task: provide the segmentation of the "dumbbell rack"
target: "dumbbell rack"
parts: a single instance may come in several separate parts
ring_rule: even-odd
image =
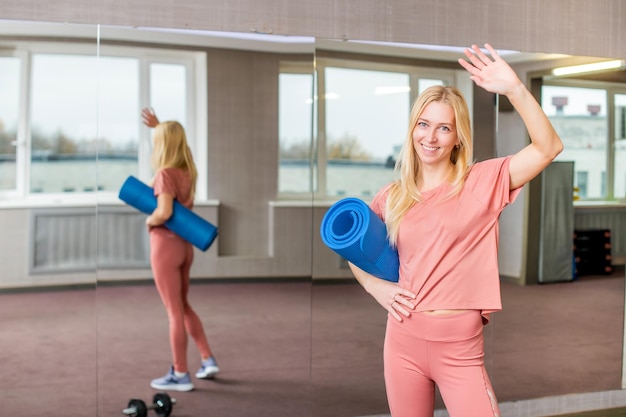
[[[575,230],[574,235],[574,251],[576,271],[576,276],[591,275],[608,275],[613,272],[611,250],[611,231],[608,229],[590,229],[586,230]]]

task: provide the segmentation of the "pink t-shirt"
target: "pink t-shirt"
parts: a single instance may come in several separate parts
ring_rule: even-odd
[[[453,197],[445,199],[446,193],[451,190],[451,185],[446,183],[423,194],[423,200],[410,209],[401,222],[397,240],[397,246],[400,262],[399,285],[416,293],[416,311],[444,309],[479,309],[487,322],[490,314],[501,309],[500,287],[498,265],[498,219],[503,209],[515,200],[521,189],[509,190],[509,157],[488,160],[474,164],[471,168],[462,191]],[[388,186],[377,193],[370,205],[374,212],[384,220],[385,205]]]
[[[191,197],[191,189],[192,185],[191,178],[187,171],[179,168],[165,168],[157,171],[153,181],[154,194],[157,198],[159,194],[164,193],[172,195],[178,202],[189,209],[193,209],[193,200]]]

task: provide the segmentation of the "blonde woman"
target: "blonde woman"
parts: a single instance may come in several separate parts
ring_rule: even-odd
[[[172,216],[174,200],[191,210],[193,205],[197,172],[186,138],[184,128],[176,121],[159,122],[152,110],[144,109],[141,114],[144,124],[154,128],[153,137],[152,166],[156,173],[151,183],[157,200],[157,207],[146,219],[150,237],[150,258],[155,284],[167,312],[169,323],[170,344],[174,363],[166,375],[151,382],[152,388],[160,390],[189,391],[195,389],[188,370],[187,355],[188,334],[192,337],[201,355],[201,367],[195,374],[197,378],[212,378],[218,373],[219,369],[210,349],[201,320],[189,304],[188,295],[190,280],[190,271],[194,254],[192,244],[184,240],[165,227],[164,223]]]
[[[357,281],[389,312],[384,347],[384,373],[389,406],[393,417],[432,417],[437,385],[451,417],[476,417],[499,416],[498,404],[484,366],[483,326],[488,323],[490,314],[501,309],[497,253],[499,216],[503,209],[515,200],[523,185],[539,174],[562,150],[563,144],[539,105],[508,64],[487,44],[488,56],[475,45],[465,50],[466,59],[458,59],[475,84],[489,92],[506,96],[524,121],[532,142],[514,155],[472,163],[472,132],[467,104],[461,93],[454,87],[432,86],[419,96],[412,107],[408,132],[397,166],[399,179],[378,192],[371,203],[372,210],[386,222],[390,242],[398,249],[400,263],[399,280],[396,284],[370,275],[350,264]]]

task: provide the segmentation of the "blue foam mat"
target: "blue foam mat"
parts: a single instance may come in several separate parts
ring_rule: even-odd
[[[329,208],[322,221],[320,231],[323,242],[332,250],[361,269],[379,278],[394,282],[398,282],[399,274],[399,262],[397,250],[388,243],[386,225],[371,209],[365,202],[357,198],[350,197],[338,201]]]
[[[167,228],[205,252],[211,245],[217,236],[218,232],[217,227],[199,216],[175,200],[174,203],[172,216],[164,224]],[[119,198],[129,205],[146,214],[150,214],[157,208],[157,200],[151,187],[145,184],[133,176],[129,176],[122,186],[119,192]]]

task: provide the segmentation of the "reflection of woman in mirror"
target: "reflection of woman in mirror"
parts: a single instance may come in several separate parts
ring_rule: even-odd
[[[192,244],[184,240],[163,226],[173,213],[174,199],[191,210],[193,205],[197,172],[186,138],[184,128],[177,121],[159,122],[155,114],[149,109],[143,109],[142,114],[143,123],[150,127],[154,127],[152,161],[155,174],[151,184],[157,199],[157,208],[145,219],[150,231],[150,260],[156,287],[166,309],[169,321],[170,342],[173,359],[173,364],[166,376],[152,380],[151,385],[154,389],[165,390],[188,391],[194,388],[188,369],[187,356],[188,333],[192,337],[201,355],[201,365],[195,376],[199,378],[212,378],[218,373],[219,369],[210,349],[201,320],[189,304],[188,295],[190,280],[190,271],[194,254]]]
[[[501,309],[497,252],[499,215],[504,208],[515,200],[523,185],[539,174],[562,150],[562,142],[539,105],[512,69],[490,45],[486,45],[488,56],[475,45],[465,50],[466,59],[459,60],[475,84],[489,92],[506,96],[520,115],[530,135],[531,143],[514,155],[472,163],[472,139],[468,107],[461,93],[454,87],[434,86],[424,91],[417,99],[411,111],[409,131],[397,164],[399,179],[379,191],[371,203],[372,210],[386,222],[390,242],[397,248],[400,260],[400,278],[398,284],[383,280],[366,273],[354,265],[350,266],[357,280],[389,313],[384,348],[384,370],[387,395],[393,417],[432,417],[437,385],[450,416],[499,416],[498,404],[484,366],[483,326],[488,323],[490,314]]]

